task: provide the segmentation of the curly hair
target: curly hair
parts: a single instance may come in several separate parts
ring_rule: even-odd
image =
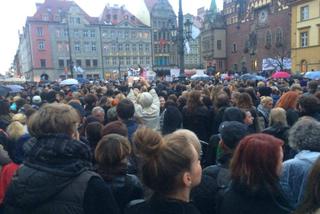
[[[289,132],[289,144],[293,149],[300,150],[308,150],[320,152],[320,141],[319,143],[320,135],[320,123],[314,119],[310,117],[303,117],[297,121],[292,127]]]

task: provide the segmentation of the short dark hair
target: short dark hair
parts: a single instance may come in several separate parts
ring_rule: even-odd
[[[316,96],[312,95],[304,95],[299,98],[298,103],[301,107],[303,109],[300,109],[304,115],[309,116],[311,116],[316,113],[320,111],[320,101]]]
[[[132,101],[128,99],[125,99],[121,100],[119,104],[118,104],[116,108],[117,114],[120,119],[125,120],[132,118],[134,115],[135,110],[134,105]]]

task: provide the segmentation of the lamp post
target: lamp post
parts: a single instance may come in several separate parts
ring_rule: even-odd
[[[73,62],[71,48],[72,50],[71,43],[70,32],[69,21],[69,17],[67,13],[66,12],[62,12],[61,15],[62,18],[63,16],[62,23],[66,24],[67,28],[68,45],[69,47],[69,67],[71,75],[71,78],[73,78],[73,72],[74,64]]]

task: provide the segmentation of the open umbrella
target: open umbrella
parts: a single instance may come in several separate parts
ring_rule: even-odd
[[[192,76],[191,75],[191,80],[210,80],[210,76],[209,76],[205,74],[196,74]]]
[[[240,76],[240,79],[245,80],[264,81],[265,79],[265,77],[253,74],[244,74]]]
[[[4,96],[3,97],[7,96],[11,89],[5,86],[1,85],[0,86],[0,96]]]
[[[276,72],[273,74],[272,73],[272,78],[276,79],[287,78],[288,78],[292,75],[284,71],[278,71]]]
[[[10,93],[18,93],[22,91],[23,90],[25,89],[21,86],[19,85],[7,85],[6,87],[10,88]]]
[[[306,72],[304,76],[306,78],[314,80],[319,80],[320,78],[320,71],[308,71],[310,72]]]
[[[60,85],[78,85],[79,84],[78,80],[74,79],[67,79],[62,81],[61,80]]]

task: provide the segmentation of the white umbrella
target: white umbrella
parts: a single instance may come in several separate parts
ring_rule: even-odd
[[[78,80],[74,79],[67,79],[62,81],[61,80],[60,85],[78,85],[79,84]]]
[[[192,76],[191,75],[191,80],[197,80],[206,79],[210,78],[208,75],[204,74],[196,74]]]

